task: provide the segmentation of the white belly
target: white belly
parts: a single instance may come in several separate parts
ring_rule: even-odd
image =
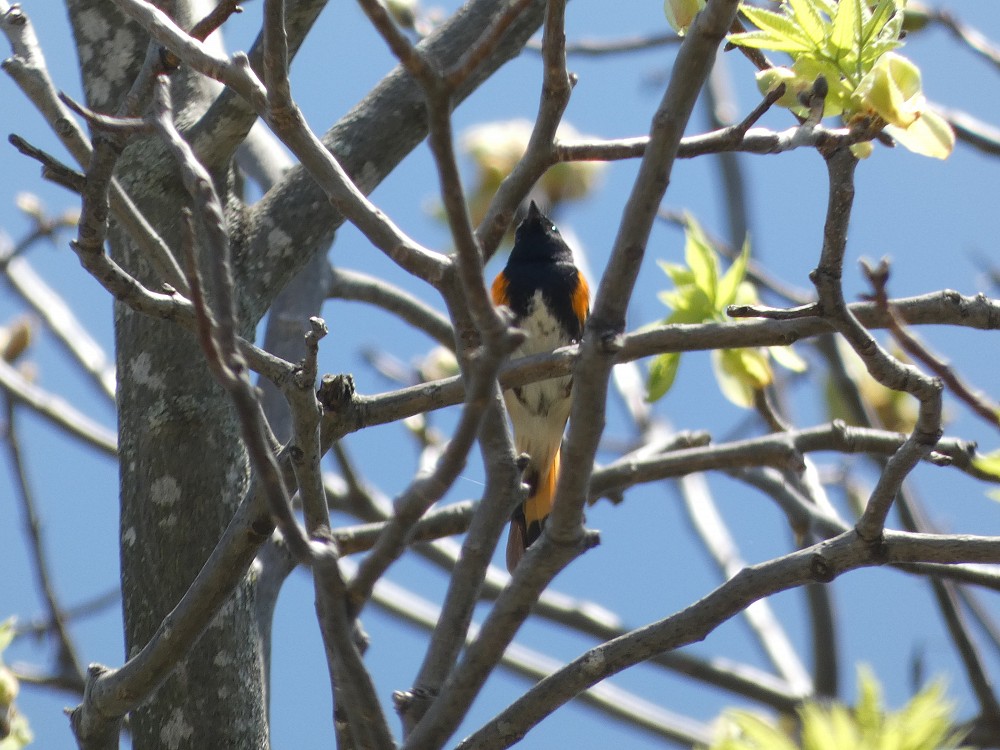
[[[563,376],[511,389],[503,394],[513,422],[515,446],[519,453],[527,453],[531,458],[531,466],[540,474],[539,479],[543,479],[561,442],[571,403],[570,396],[571,376]],[[517,324],[526,334],[526,339],[513,353],[512,358],[521,357],[550,352],[569,343],[558,321],[548,312],[541,299],[541,292],[536,292],[526,316]]]

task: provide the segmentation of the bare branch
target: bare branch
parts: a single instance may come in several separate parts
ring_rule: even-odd
[[[887,314],[889,321],[889,330],[893,337],[905,352],[926,366],[962,401],[974,412],[994,427],[1000,426],[1000,405],[993,402],[986,394],[975,390],[964,381],[946,362],[942,361],[905,328],[890,306],[887,293],[887,284],[889,276],[888,262],[883,260],[876,269],[864,263],[864,270],[874,290],[874,300],[881,310]]]
[[[641,697],[609,683],[602,683],[578,696],[579,700],[620,721],[631,727],[639,727],[656,736],[684,744],[707,743],[710,735],[708,728],[683,716],[678,715]],[[372,600],[380,608],[406,621],[417,625],[432,632],[442,618],[442,609],[384,578],[376,586]],[[503,654],[500,664],[512,672],[536,681],[545,678],[564,665],[558,661],[514,641]],[[415,695],[398,693],[393,696],[401,713],[406,712],[399,703],[416,699]],[[478,628],[474,626],[469,630],[468,641],[474,640],[478,635]]]
[[[682,42],[683,38],[672,32],[607,40],[597,39],[583,39],[566,43],[566,51],[567,55],[586,57],[599,57],[638,51],[666,46],[678,45]],[[532,41],[527,46],[528,50],[541,51],[543,46],[540,42]]]
[[[450,321],[435,310],[407,292],[387,283],[383,280],[357,271],[331,267],[331,276],[327,294],[329,298],[365,302],[375,305],[399,317],[405,322],[424,332],[443,346],[453,350],[455,343],[455,335]]]
[[[747,566],[732,536],[707,489],[707,483],[701,474],[688,474],[681,479],[681,491],[688,515],[697,533],[725,579],[731,579]],[[749,605],[743,612],[745,619],[773,666],[794,692],[804,696],[812,694],[814,690],[812,680],[797,654],[787,634],[767,601],[759,600]]]
[[[18,84],[42,115],[78,164],[85,166],[90,165],[93,155],[91,144],[68,108],[59,98],[56,87],[48,73],[45,60],[30,22],[19,5],[8,6],[5,1],[0,9],[0,27],[7,36],[15,55],[4,61],[3,68]],[[141,248],[163,278],[183,290],[183,276],[177,272],[176,262],[169,249],[141,214],[118,183],[113,178],[107,187],[111,210]]]
[[[957,139],[970,145],[982,152],[994,156],[1000,156],[1000,128],[985,122],[963,111],[935,104],[932,108],[952,126]]]
[[[962,22],[949,11],[941,8],[930,12],[930,18],[944,26],[958,39],[983,59],[992,64],[996,69],[1000,70],[1000,48],[993,42],[976,29]]]
[[[320,426],[322,409],[316,399],[317,361],[319,342],[328,333],[324,320],[313,316],[310,320],[310,330],[306,335],[306,355],[301,369],[292,380],[286,392],[292,415],[293,436],[289,451],[303,508],[308,535],[313,538],[327,538],[330,533],[330,522],[325,495],[320,464],[322,456]]]
[[[622,336],[621,349],[614,357],[615,364],[661,353],[759,346],[786,345],[833,330],[831,324],[820,316],[792,320],[660,326]],[[320,394],[327,404],[326,425],[340,437],[367,426],[386,423],[427,411],[461,403],[464,391],[460,377],[447,378],[375,396],[362,396],[343,386],[345,381],[340,377],[326,376]],[[946,323],[990,330],[1000,327],[1000,304],[982,295],[966,297],[952,291],[936,293],[893,301],[893,306],[909,324]],[[500,371],[501,386],[506,389],[570,373],[580,356],[580,346],[559,348],[552,354],[523,358],[507,364]],[[885,327],[887,320],[879,314],[873,303],[855,303],[848,307],[862,324],[872,328]]]
[[[234,89],[251,104],[285,144],[300,160],[337,208],[392,260],[408,271],[432,284],[440,283],[449,265],[446,258],[421,246],[408,237],[375,207],[356,186],[332,154],[308,127],[296,106],[291,102],[277,111],[272,112],[268,92],[253,71],[245,54],[237,53],[228,59],[215,55],[202,44],[179,29],[168,16],[145,0],[119,0],[122,9],[143,26],[151,35],[177,55],[184,63]]]
[[[707,8],[700,14],[679,53],[670,85],[652,125],[653,147],[644,158],[607,271],[602,281],[582,345],[582,363],[575,373],[570,430],[563,457],[567,465],[591,467],[604,424],[604,410],[611,367],[624,327],[624,315],[643,254],[643,247],[664,190],[682,132],[719,43],[734,17],[737,3],[711,0]],[[529,606],[559,570],[595,541],[583,530],[581,521],[590,471],[564,473],[558,482],[553,512],[538,543],[532,546],[515,572],[511,586],[501,594],[482,628],[481,637],[469,648],[444,685],[440,695],[410,735],[404,748],[436,747],[451,734],[526,615]]]
[[[565,42],[565,1],[547,3],[545,26],[542,43],[543,78],[537,116],[524,154],[507,177],[502,182],[476,232],[486,260],[493,256],[509,227],[518,207],[538,180],[555,161],[554,151],[556,133],[571,94],[575,81],[568,72],[566,65]]]
[[[102,348],[84,327],[64,300],[36,272],[26,258],[16,257],[16,248],[4,248],[4,242],[0,238],[0,265],[10,288],[16,292],[45,323],[58,341],[98,387],[107,399],[115,400],[115,373]]]
[[[27,406],[61,430],[75,436],[109,456],[117,456],[117,438],[115,433],[80,412],[71,404],[60,397],[52,394],[26,379],[13,367],[0,358],[0,386],[6,393],[9,399]]]
[[[6,398],[5,405],[7,427],[5,439],[12,468],[15,475],[15,484],[22,508],[24,524],[31,549],[32,567],[58,642],[58,670],[72,690],[82,694],[85,682],[83,669],[70,633],[65,612],[57,598],[49,562],[42,540],[41,525],[23,457],[14,405],[10,398]]]
[[[909,392],[919,400],[920,406],[917,424],[907,441],[886,464],[869,500],[864,514],[857,524],[858,533],[870,542],[877,543],[892,503],[905,477],[921,459],[933,449],[941,435],[941,380],[927,378],[913,367],[903,364],[884,351],[852,313],[844,300],[842,286],[842,267],[854,194],[854,174],[857,160],[848,148],[841,148],[825,155],[829,178],[829,197],[823,243],[819,264],[809,276],[817,288],[820,313],[831,322],[863,360],[870,374],[886,387]]]
[[[931,561],[942,563],[969,562],[1000,562],[1000,545],[991,537],[920,535],[886,530],[881,544],[876,550],[851,530],[835,538],[745,569],[694,604],[669,617],[589,650],[554,675],[540,682],[502,712],[457,746],[463,750],[496,746],[495,737],[502,737],[501,747],[507,747],[519,740],[539,721],[580,691],[660,652],[702,640],[713,630],[757,599],[814,581],[828,582],[843,573],[862,567],[892,563]]]

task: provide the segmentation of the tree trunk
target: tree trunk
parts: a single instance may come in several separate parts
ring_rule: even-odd
[[[229,401],[211,378],[195,338],[171,322],[152,320],[116,303],[115,338],[118,379],[117,403],[119,424],[121,569],[127,656],[143,647],[189,586],[222,535],[248,485],[248,463]],[[132,742],[137,750],[149,748],[267,748],[268,736],[253,582],[249,575],[186,659],[146,704],[130,714]],[[68,3],[76,36],[89,106],[103,112],[115,112],[145,57],[148,37],[110,3],[84,0]],[[120,158],[116,176],[175,254],[180,247],[179,210],[190,202],[174,167],[156,140],[132,141]],[[174,107],[178,122],[192,122],[210,100],[203,79],[180,70],[173,74]],[[159,286],[136,246],[112,224],[109,238],[114,259],[153,289]],[[226,185],[217,185],[226,206]],[[166,8],[172,15],[184,9]]]

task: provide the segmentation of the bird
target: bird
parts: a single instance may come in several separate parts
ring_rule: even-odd
[[[555,225],[532,200],[524,219],[516,229],[514,244],[505,267],[496,277],[490,289],[494,305],[510,308],[514,325],[525,333],[524,341],[512,352],[512,359],[548,352],[581,340],[590,308],[590,290],[585,276],[574,264],[572,252]],[[529,456],[522,476],[529,495],[512,514],[506,553],[507,568],[512,574],[527,550],[539,537],[552,508],[560,466],[561,442],[570,411],[572,376],[566,375],[513,388],[504,392],[504,398],[511,420],[517,454]]]

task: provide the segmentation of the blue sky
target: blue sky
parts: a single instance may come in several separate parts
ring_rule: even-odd
[[[950,288],[966,293],[991,292],[978,258],[993,257],[1000,230],[1000,164],[961,145],[946,163],[881,148],[858,169],[856,202],[845,268],[845,290],[851,299],[865,290],[856,259],[890,256],[894,261],[891,291],[896,297]],[[602,545],[576,562],[555,581],[554,588],[612,609],[634,626],[662,618],[707,594],[719,581],[717,571],[693,536],[676,491],[665,483],[635,489],[615,508],[604,502],[590,509],[589,524],[602,530]],[[58,592],[67,606],[113,589],[118,579],[116,467],[22,410],[20,424]],[[888,702],[898,705],[908,694],[911,659],[921,653],[928,674],[944,674],[963,717],[975,706],[926,584],[898,572],[869,569],[846,576],[831,585],[839,613],[846,695],[853,696],[853,662],[868,661],[885,684]],[[745,157],[753,254],[783,280],[805,289],[818,255],[826,196],[825,170],[818,154],[804,151],[773,157]],[[293,68],[293,92],[314,130],[326,130],[395,64],[355,3],[330,3]],[[307,576],[297,572],[281,594],[275,627],[273,733],[276,748],[331,741],[328,685]],[[571,58],[570,68],[580,76],[565,118],[581,132],[611,138],[645,133],[674,53],[666,48],[611,59]],[[332,332],[322,347],[321,366],[325,372],[353,372],[362,393],[381,392],[393,386],[366,364],[362,352],[374,346],[408,363],[426,352],[433,343],[381,312],[349,303],[332,303],[322,311]],[[920,64],[928,98],[1000,124],[1000,75],[938,28],[916,35],[902,51]],[[430,247],[446,250],[449,238],[428,210],[434,203],[436,176],[427,150],[422,145],[371,196],[406,232]],[[744,424],[745,415],[718,395],[706,355],[686,355],[675,387],[655,409],[680,429],[707,429],[720,441]],[[783,515],[771,501],[726,478],[712,476],[709,486],[746,559],[755,563],[787,551],[792,543]],[[945,469],[922,466],[912,480],[935,522],[948,531],[1000,534],[1000,512],[981,486]],[[611,164],[596,195],[562,210],[556,220],[579,239],[594,269],[603,269],[637,164]],[[37,246],[27,256],[110,353],[112,304],[63,243]],[[455,112],[456,131],[487,121],[535,116],[542,64],[528,52],[511,63]],[[6,474],[0,484],[1,614],[29,619],[44,612],[31,574],[17,505]],[[363,619],[373,641],[367,656],[383,698],[411,684],[427,636],[369,607]],[[416,449],[401,425],[387,425],[350,437],[346,446],[368,479],[390,497],[404,488],[416,469]],[[665,30],[660,2],[605,3],[573,0],[567,11],[568,39],[617,37]],[[660,743],[571,704],[533,730],[523,747],[627,744],[635,749]],[[706,721],[739,700],[646,666],[614,678],[614,682],[668,708]],[[12,203],[20,190],[38,194],[52,212],[75,206],[74,197],[40,180],[37,167],[4,143],[1,151],[0,228],[17,241],[29,227]],[[703,158],[677,164],[664,206],[692,211],[711,232],[726,233],[716,162]],[[67,368],[51,337],[42,331],[29,355],[41,383],[111,428],[115,413],[87,380]],[[655,259],[681,260],[684,239],[675,227],[655,227],[630,311],[630,328],[642,326],[667,314],[655,295],[667,285]],[[24,0],[59,86],[76,97],[81,91],[65,14],[52,0]],[[920,332],[980,388],[998,393],[996,369],[984,350],[995,333],[933,329]],[[351,227],[343,228],[331,253],[334,264],[384,276],[441,308],[429,289],[407,278]],[[43,748],[73,746],[61,708],[75,699],[25,687],[19,701]],[[72,626],[83,660],[116,665],[122,661],[121,616],[113,609]],[[0,131],[13,132],[69,160],[6,76],[0,80]],[[691,651],[768,666],[740,619],[725,624]],[[594,642],[543,623],[530,622],[517,640],[561,659],[572,659]],[[389,578],[439,603],[447,581],[439,571],[411,554],[391,569]],[[491,679],[460,736],[505,707],[525,682],[500,672]],[[803,594],[794,591],[773,598],[772,605],[808,664]],[[1000,39],[1000,5],[973,0],[947,2],[959,17]],[[952,401],[947,434],[979,440],[986,450],[997,446],[997,435]],[[757,103],[751,68],[734,52],[724,57],[741,114]],[[227,30],[230,49],[245,48],[259,24],[262,4],[251,1]],[[802,427],[825,418],[815,390],[804,385],[793,388],[793,420]],[[474,458],[446,500],[478,498],[483,474]],[[24,638],[7,651],[7,661],[47,665],[51,652]],[[609,448],[633,437],[622,411],[612,399],[606,436]],[[21,310],[7,287],[0,287],[0,323]],[[792,125],[787,113],[774,111],[762,123],[777,129]],[[455,413],[433,414],[433,425],[447,432]],[[706,115],[698,109],[687,132],[705,130]],[[995,653],[985,652],[994,673],[1000,666]]]

